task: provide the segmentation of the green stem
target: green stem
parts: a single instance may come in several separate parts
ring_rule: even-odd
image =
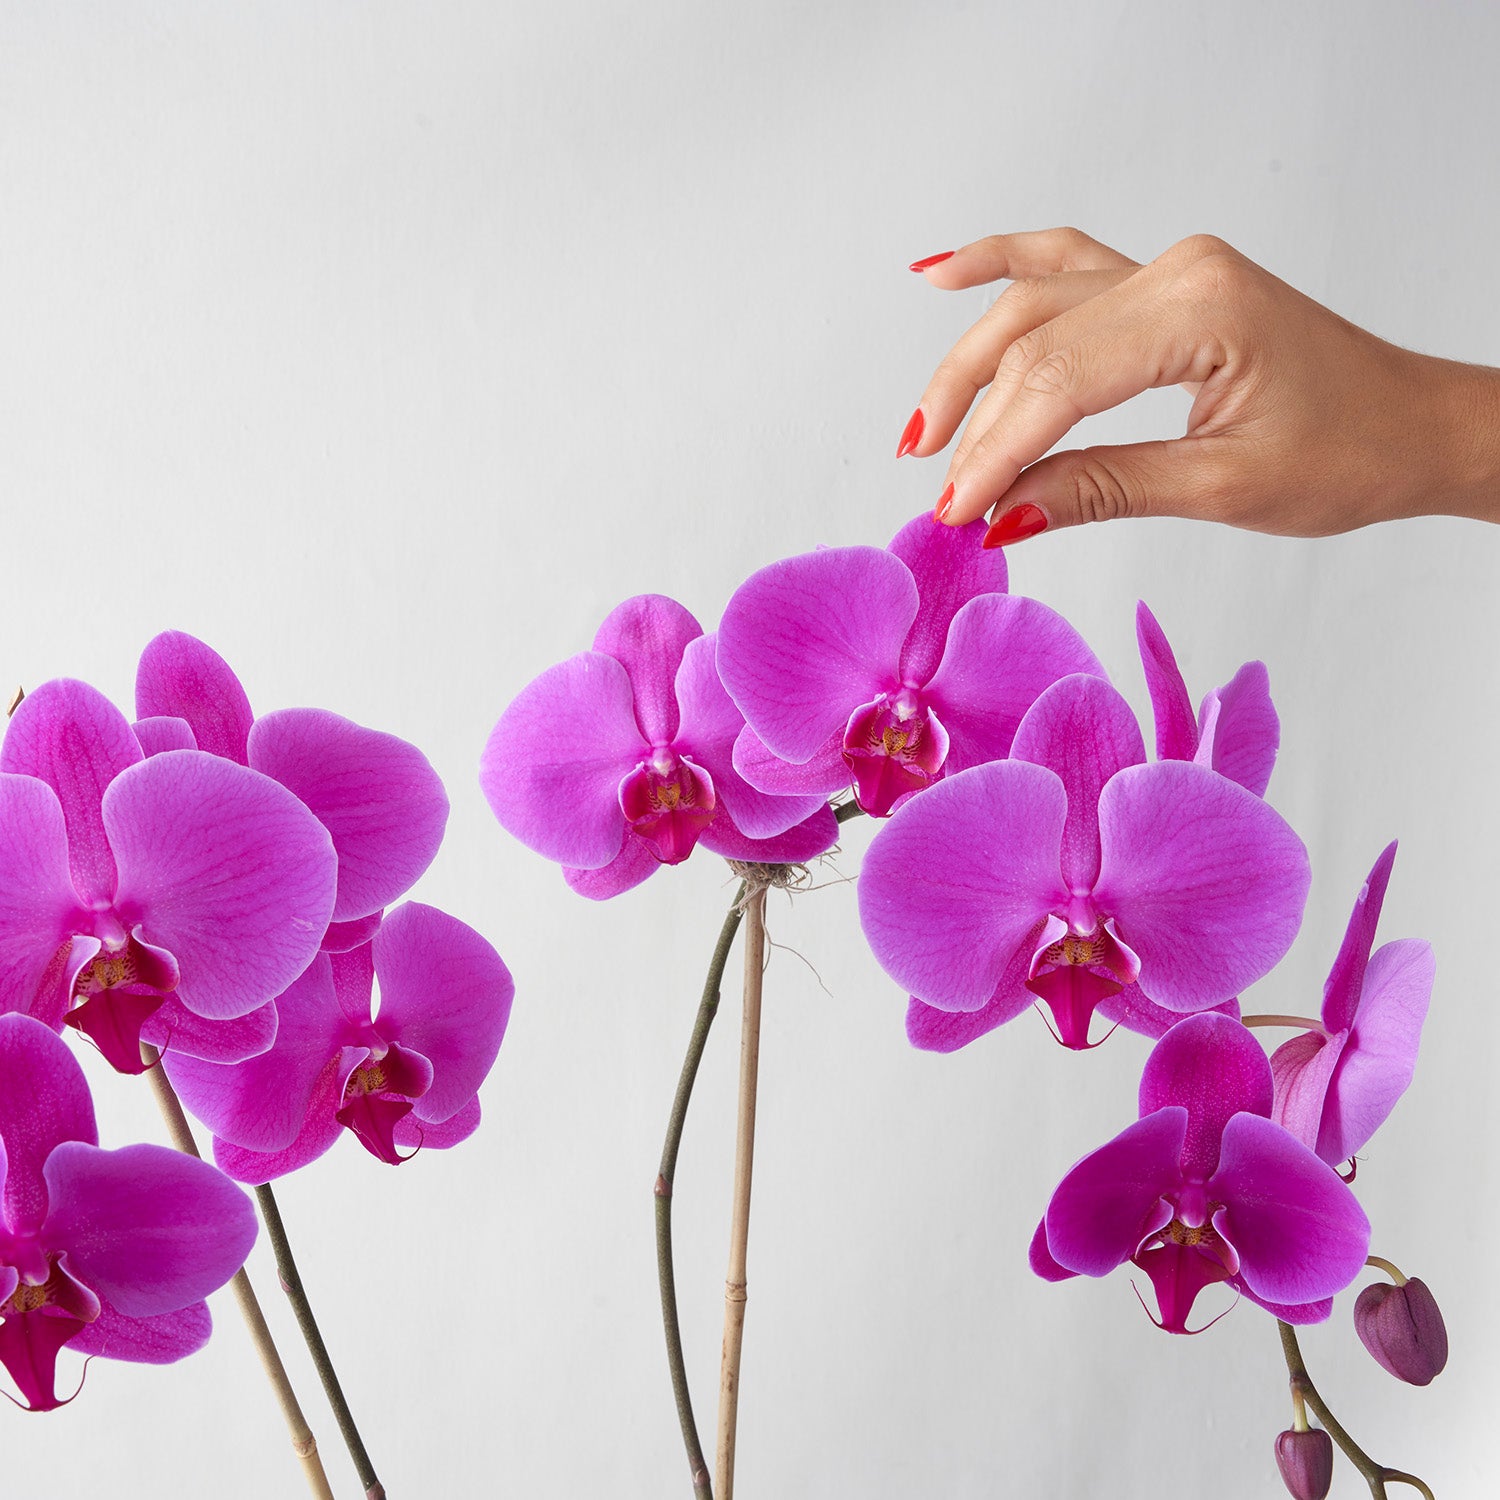
[[[325,1393],[368,1500],[384,1500],[385,1494],[356,1425],[317,1323],[295,1262],[277,1202],[269,1184],[255,1186],[254,1191],[274,1252],[280,1283],[292,1306],[301,1332],[316,1368]]]
[[[1294,1400],[1300,1400],[1313,1410],[1329,1434],[1366,1481],[1373,1500],[1388,1500],[1387,1484],[1400,1482],[1416,1488],[1429,1500],[1434,1500],[1432,1491],[1422,1480],[1412,1475],[1380,1465],[1359,1447],[1327,1407],[1308,1374],[1293,1327],[1284,1321],[1277,1321]]]
[[[722,979],[733,942],[742,920],[746,883],[741,883],[725,916],[710,963],[694,1025],[675,1094],[654,1189],[658,1275],[671,1381],[696,1500],[712,1500],[712,1483],[694,1418],[683,1353],[675,1285],[672,1240],[672,1205],[673,1183],[685,1120],[701,1058],[719,1004]]]

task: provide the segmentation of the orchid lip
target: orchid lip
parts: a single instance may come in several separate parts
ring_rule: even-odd
[[[618,785],[619,806],[632,832],[644,840],[661,864],[678,864],[688,857],[717,811],[717,798],[710,774],[687,757],[664,746],[657,746]]]
[[[867,814],[881,818],[889,814],[899,798],[927,787],[940,778],[949,752],[949,734],[935,712],[924,704],[920,693],[908,687],[883,694],[856,709],[847,720],[841,755],[853,778],[857,800]]]

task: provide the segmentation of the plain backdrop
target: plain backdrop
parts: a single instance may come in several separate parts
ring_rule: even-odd
[[[198,633],[237,667],[257,709],[316,703],[418,742],[444,776],[454,805],[446,846],[416,892],[486,932],[514,969],[519,995],[475,1139],[392,1171],[347,1140],[280,1190],[305,1277],[390,1496],[688,1496],[656,1308],[651,1189],[669,1102],[729,884],[706,853],[605,906],[587,903],[493,823],[475,784],[480,745],[509,697],[546,666],[587,646],[601,617],[628,594],[671,593],[710,626],[748,571],[818,544],[883,543],[941,487],[941,464],[892,456],[933,365],[994,292],[937,293],[905,264],[991,231],[1074,223],[1140,257],[1209,230],[1381,336],[1434,353],[1500,364],[1495,158],[1500,11],[1487,4],[839,4],[3,3],[0,9],[0,683],[80,675],[129,705],[136,654],[163,627]],[[773,901],[740,1434],[740,1494],[763,1497],[1278,1495],[1270,1444],[1290,1415],[1273,1321],[1248,1303],[1196,1340],[1157,1333],[1121,1273],[1052,1287],[1027,1271],[1027,1238],[1062,1172],[1133,1118],[1141,1038],[1067,1055],[1031,1015],[950,1058],[909,1049],[901,995],[863,949],[851,882],[872,830],[855,823],[815,892]],[[1438,518],[1322,541],[1285,541],[1161,519],[1064,532],[1014,550],[1012,584],[1067,613],[1142,711],[1131,612],[1145,597],[1172,638],[1195,699],[1254,656],[1268,663],[1284,736],[1270,797],[1308,842],[1315,882],[1298,944],[1246,1001],[1259,1010],[1312,1011],[1360,882],[1384,843],[1402,840],[1380,935],[1430,938],[1439,974],[1417,1079],[1358,1172],[1376,1249],[1437,1290],[1453,1337],[1450,1369],[1423,1392],[1388,1379],[1354,1340],[1347,1293],[1304,1349],[1329,1398],[1383,1461],[1424,1474],[1445,1499],[1493,1494],[1495,1156],[1488,1086],[1496,1044],[1500,530]],[[47,1417],[0,1410],[5,1498],[298,1496],[302,1484],[231,1304],[221,1295],[210,1347],[167,1370],[95,1361],[77,1403]],[[679,1289],[700,1421],[711,1443],[727,1225],[738,1013],[732,986],[705,1062],[678,1173]],[[261,1247],[250,1262],[342,1497],[359,1491]],[[162,1137],[145,1090],[88,1062],[107,1144]],[[1187,399],[1173,390],[1092,422],[1080,442],[1178,433]]]

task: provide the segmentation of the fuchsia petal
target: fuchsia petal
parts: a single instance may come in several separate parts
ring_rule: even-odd
[[[276,1004],[270,1001],[241,1017],[218,1021],[205,1019],[191,1012],[170,994],[141,1027],[140,1039],[162,1051],[218,1063],[233,1063],[262,1054],[272,1045],[277,1033],[278,1020]]]
[[[644,839],[629,835],[619,855],[603,868],[582,870],[564,867],[563,874],[567,884],[574,892],[590,900],[606,900],[635,888],[663,867]]]
[[[1103,668],[1077,632],[1062,616],[1035,600],[1021,596],[991,594],[973,600],[959,611],[949,630],[946,653],[923,695],[939,714],[951,737],[947,769],[950,775],[974,765],[1006,757],[1023,716],[1042,693],[1060,679],[1080,673],[1103,678]]]
[[[866,546],[828,549],[783,560],[753,574],[729,600],[719,631],[718,668],[726,689],[760,739],[781,757],[803,764],[846,724],[852,710],[897,685],[897,668],[903,642],[918,611],[917,587],[907,566],[888,551]]]
[[[1034,1273],[1046,1280],[1055,1282],[1073,1278],[1078,1274],[1062,1266],[1052,1257],[1046,1238],[1046,1222],[1044,1217],[1039,1223],[1030,1243],[1028,1254],[1029,1264]]]
[[[441,842],[449,807],[442,783],[424,755],[408,742],[319,709],[288,709],[262,716],[253,726],[248,741],[249,765],[288,788],[309,807],[331,834],[338,857],[338,881],[333,920],[342,922],[370,915],[405,893],[429,866]]]
[[[373,1011],[374,949],[368,944],[329,955],[333,989],[339,1009],[351,1026],[360,1030],[371,1023]]]
[[[1227,685],[1208,694],[1200,707],[1199,724],[1205,727],[1211,702],[1217,706],[1211,761],[1212,768],[1258,796],[1264,795],[1273,770],[1279,745],[1280,722],[1270,696],[1268,671],[1263,663],[1257,661],[1244,664]]]
[[[121,871],[115,909],[129,919],[136,914],[147,941],[171,951],[180,966],[179,999],[190,1009],[213,1020],[248,1013],[281,991],[308,965],[326,928],[333,902],[337,862],[327,831],[293,794],[263,775],[201,751],[173,751],[149,758],[117,778],[104,797],[104,822]]]
[[[69,940],[77,922],[87,923],[71,881],[64,814],[56,795],[47,784],[27,776],[0,774],[0,1011],[29,1010],[36,999],[50,1022],[58,1012],[57,991],[66,996],[73,972],[97,952],[97,941],[91,939],[93,951],[69,952]],[[44,985],[49,994],[37,996]]]
[[[219,1168],[234,1180],[251,1185],[260,1185],[300,1169],[325,1154],[344,1132],[335,1115],[341,1104],[345,1081],[352,1066],[347,1062],[352,1050],[343,1057],[332,1059],[320,1076],[301,1131],[284,1150],[268,1153],[251,1151],[215,1137],[213,1145],[214,1159]]]
[[[141,748],[123,714],[98,691],[80,680],[57,679],[42,684],[24,699],[10,720],[0,750],[0,772],[33,776],[47,783],[57,794],[67,826],[68,850],[74,886],[85,902],[108,901],[114,893],[116,872],[99,810],[106,786],[122,771],[143,759]]]
[[[815,796],[825,798],[848,788],[851,781],[850,772],[843,758],[843,724],[806,763],[795,764],[785,761],[768,749],[751,728],[746,725],[736,740],[733,751],[733,764],[736,772],[749,785],[767,794],[784,797]]]
[[[594,639],[593,650],[616,659],[624,667],[632,687],[635,716],[642,740],[651,745],[670,745],[679,735],[679,706],[673,683],[688,644],[703,634],[701,625],[683,605],[666,596],[644,595],[625,600],[606,617]]]
[[[743,718],[719,680],[716,663],[716,635],[706,635],[692,641],[686,646],[676,678],[676,700],[682,711],[674,748],[708,771],[722,809],[728,811],[739,831],[749,837],[764,838],[781,834],[815,813],[826,799],[826,793],[791,797],[766,793],[747,781],[734,767],[733,756],[737,738],[746,727]]]
[[[1277,1125],[1255,1114],[1235,1114],[1224,1129],[1218,1170],[1205,1186],[1209,1199],[1227,1205],[1214,1214],[1213,1225],[1238,1253],[1242,1279],[1258,1296],[1289,1303],[1306,1303],[1334,1295],[1350,1283],[1364,1267],[1371,1226],[1353,1194],[1333,1169]]]
[[[152,716],[136,721],[131,728],[145,755],[151,755],[174,749],[194,749],[198,747],[190,725],[184,719],[168,716]]]
[[[1270,1115],[1273,1095],[1271,1070],[1261,1046],[1240,1022],[1222,1014],[1207,1013],[1188,1017],[1168,1031],[1149,1056],[1139,1086],[1139,1109],[1142,1117],[1168,1106],[1181,1106],[1189,1115],[1181,1163],[1186,1175],[1200,1180],[1211,1175],[1217,1162],[1221,1137],[1229,1119],[1243,1110],[1263,1117]]]
[[[393,1132],[394,1144],[406,1151],[425,1149],[448,1149],[469,1138],[482,1122],[479,1100],[475,1095],[448,1118],[439,1122],[427,1121],[421,1113],[425,1100],[418,1100],[411,1113],[397,1123]]]
[[[1424,941],[1407,939],[1385,944],[1370,959],[1350,1036],[1331,1081],[1315,1151],[1325,1161],[1337,1164],[1361,1150],[1392,1110],[1411,1082],[1434,977],[1435,962],[1431,947]]]
[[[901,678],[918,685],[931,678],[943,656],[950,625],[959,610],[973,598],[990,593],[1004,594],[1008,588],[1007,565],[1002,549],[984,549],[981,544],[987,524],[977,520],[960,527],[950,527],[936,521],[926,511],[899,530],[887,549],[908,566],[916,584],[919,600],[918,612],[902,647],[899,666]]]
[[[896,982],[938,1008],[976,1010],[988,1003],[1019,947],[1032,940],[1042,919],[1067,898],[1062,889],[1058,854],[1066,812],[1065,792],[1056,774],[1026,762],[990,762],[938,783],[900,808],[870,844],[858,885],[861,922],[876,958]]]
[[[48,1309],[39,1309],[10,1315],[0,1321],[0,1362],[8,1370],[21,1392],[27,1409],[33,1411],[55,1410],[73,1398],[58,1398],[55,1388],[55,1367],[57,1354],[87,1326],[80,1318]]]
[[[136,687],[136,717],[171,716],[185,720],[192,729],[197,749],[246,765],[246,742],[254,718],[245,691],[228,664],[203,642],[181,631],[159,633],[146,647],[137,666]]]
[[[480,784],[495,816],[508,831],[534,851],[561,864],[594,870],[605,866],[620,853],[626,829],[618,801],[619,781],[648,753],[635,719],[631,683],[624,667],[612,657],[588,651],[550,668],[521,691],[502,715],[485,746],[480,769]]]
[[[1227,1284],[1239,1292],[1249,1301],[1261,1307],[1283,1321],[1299,1326],[1315,1324],[1327,1321],[1332,1311],[1332,1298],[1326,1298],[1304,1303],[1289,1303],[1279,1302],[1257,1295],[1245,1282],[1243,1277],[1238,1275],[1230,1278]]]
[[[67,1252],[69,1266],[82,1281],[126,1316],[141,1317],[178,1310],[218,1289],[240,1268],[256,1237],[256,1218],[249,1199],[208,1164],[165,1147],[141,1144],[110,1151],[69,1141],[57,1147],[47,1160],[45,1174],[51,1207],[42,1235],[49,1247]]]
[[[915,996],[910,997],[906,1019],[906,1031],[909,1042],[920,1049],[944,1053],[953,1052],[1022,1014],[1035,1003],[1036,998],[1025,986],[1033,946],[1028,940],[1018,947],[1006,972],[998,982],[990,999],[980,1009],[968,1011],[947,1011],[928,1004]]]
[[[347,952],[364,945],[370,941],[380,924],[382,913],[378,911],[366,916],[346,922],[332,922],[324,934],[321,945],[322,951],[333,953]]]
[[[1015,758],[1046,767],[1058,775],[1066,789],[1068,810],[1062,842],[1062,868],[1065,881],[1075,890],[1091,889],[1100,870],[1098,803],[1103,787],[1119,770],[1145,762],[1145,748],[1136,718],[1121,694],[1100,676],[1070,675],[1045,690],[1024,716],[1010,752]]]
[[[1158,622],[1143,601],[1138,601],[1136,615],[1137,640],[1156,725],[1156,752],[1158,760],[1192,760],[1198,747],[1199,733],[1187,689],[1173,652]]]
[[[495,1061],[509,1018],[514,988],[508,969],[490,944],[469,926],[432,907],[409,901],[388,916],[371,944],[381,996],[376,1028],[383,1038],[419,1052],[433,1065],[433,1082],[421,1098],[421,1115],[432,1121],[445,1120],[474,1096]]]
[[[1171,1221],[1172,1210],[1162,1199],[1181,1183],[1180,1157],[1188,1123],[1187,1110],[1173,1105],[1139,1120],[1074,1166],[1055,1190],[1045,1215],[1046,1241],[1051,1255],[1060,1266],[1084,1275],[1103,1276],[1130,1258],[1145,1238]]]
[[[212,1331],[212,1321],[206,1302],[198,1301],[176,1311],[143,1318],[128,1317],[103,1301],[98,1318],[85,1326],[67,1345],[75,1353],[157,1365],[172,1363],[204,1347]]]
[[[1144,996],[1138,985],[1129,985],[1116,994],[1100,1001],[1096,1009],[1097,1014],[1138,1034],[1157,1040],[1183,1019],[1183,1014],[1156,1005]],[[1240,1015],[1240,1007],[1236,997],[1203,1013],[1228,1015],[1237,1020]]]
[[[163,1063],[186,1108],[220,1138],[254,1151],[271,1152],[287,1148],[300,1132],[329,1060],[341,1055],[347,1024],[336,1000],[330,958],[320,953],[275,1003],[279,1018],[273,1045],[258,1054],[228,1065],[169,1050]]]
[[[1339,950],[1324,987],[1322,1017],[1328,1031],[1346,1030],[1353,1024],[1398,844],[1393,840],[1379,855],[1357,898]]]
[[[1314,1031],[1304,1031],[1283,1044],[1271,1055],[1270,1062],[1274,1083],[1274,1102],[1270,1118],[1310,1149],[1316,1151],[1323,1123],[1324,1109],[1329,1084],[1347,1040],[1347,1032],[1335,1032],[1330,1037]],[[1347,1158],[1341,1156],[1331,1160],[1335,1165]]]
[[[1299,926],[1310,882],[1307,854],[1299,838],[1276,812],[1252,793],[1205,768],[1180,760],[1124,769],[1106,785],[1100,801],[1101,866],[1093,900],[1117,920],[1121,934],[1141,959],[1140,986],[1152,1000],[1166,1008],[1192,1011],[1223,1002],[1269,971],[1288,950]]]
[[[831,810],[823,804],[816,812],[785,832],[765,839],[748,839],[736,827],[732,819],[722,810],[704,832],[699,842],[705,849],[729,859],[754,863],[777,864],[803,864],[828,851],[838,840],[839,826]]]
[[[22,1235],[36,1230],[46,1216],[48,1203],[43,1167],[53,1148],[63,1141],[98,1142],[91,1097],[81,1068],[65,1042],[39,1022],[25,1015],[0,1015],[0,1178],[3,1182],[3,1228]]]

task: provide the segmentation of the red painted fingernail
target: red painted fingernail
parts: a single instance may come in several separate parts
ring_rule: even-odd
[[[1024,503],[1004,513],[990,526],[983,539],[982,545],[986,548],[1002,547],[1009,544],[1035,535],[1047,529],[1048,521],[1042,510],[1033,504]]]
[[[941,494],[934,509],[933,516],[934,520],[942,522],[953,502],[954,494],[954,485],[950,482]]]
[[[947,260],[953,256],[955,252],[947,251],[924,258],[914,262],[909,267],[910,271],[920,273]]]
[[[898,458],[908,455],[914,451],[922,438],[925,422],[923,411],[918,407],[911,416],[902,433],[896,454]]]

